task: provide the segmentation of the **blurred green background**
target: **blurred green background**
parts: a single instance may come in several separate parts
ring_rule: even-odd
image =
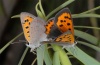
[[[35,10],[35,6],[38,1],[39,0],[0,0],[0,49],[8,42],[20,33],[22,32],[22,28],[21,26],[20,19],[18,18],[11,19],[12,16],[15,15],[20,14],[22,12],[28,12],[34,14],[36,17],[37,15]],[[0,55],[0,65],[17,65],[23,52],[25,48],[26,47],[24,43],[15,43],[17,44],[12,44],[1,54]],[[75,0],[74,2],[67,6],[70,10],[72,14],[77,14],[93,8],[99,6],[100,6],[100,0]],[[54,9],[66,1],[67,0],[42,0],[42,4],[45,12],[46,14],[46,15]],[[95,18],[97,22],[93,22],[90,20],[94,20],[94,18],[76,18],[78,19],[73,19],[73,21],[74,25],[91,26],[93,26],[100,27],[100,18]],[[78,46],[84,51],[88,54],[95,58],[99,61],[100,61],[100,52],[97,52],[92,49],[88,48],[88,47],[77,44],[77,46]],[[22,64],[23,65],[31,65],[32,62],[36,56],[32,53],[30,53],[30,50],[29,50]],[[97,30],[77,28],[78,29],[82,31],[86,32],[93,35],[99,39],[100,39],[100,31]],[[75,65],[79,65],[81,64],[78,60],[74,59],[71,59],[72,64]],[[13,42],[18,42],[20,40],[24,40],[24,36],[21,36],[16,40]],[[95,13],[100,14],[100,9],[96,11],[95,12]],[[77,40],[83,40],[81,39],[77,38],[79,39]],[[53,17],[55,15],[54,13]]]

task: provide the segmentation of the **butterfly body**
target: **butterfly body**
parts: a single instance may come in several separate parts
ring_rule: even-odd
[[[21,15],[20,19],[21,17],[21,21],[24,33],[25,39],[30,43],[26,45],[29,46],[31,49],[32,52],[33,50],[41,45],[40,42],[43,41],[47,41],[47,37],[46,39],[47,35],[43,32],[45,32],[45,28],[44,25],[46,24],[45,21],[38,17],[36,17],[31,14],[24,12],[22,12]]]

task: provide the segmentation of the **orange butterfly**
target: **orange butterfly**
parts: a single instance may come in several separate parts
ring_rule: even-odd
[[[46,31],[44,32],[48,35],[47,38],[51,38],[53,40],[47,41],[43,41],[43,43],[47,43],[45,42],[52,44],[52,43],[60,45],[64,47],[69,46],[74,46],[76,44],[74,36],[74,33],[73,22],[71,14],[68,8],[65,8],[63,9],[56,14],[55,17],[52,18],[48,20],[47,24],[45,25]]]

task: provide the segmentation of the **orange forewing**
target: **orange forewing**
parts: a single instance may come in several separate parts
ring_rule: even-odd
[[[74,35],[73,21],[71,15],[71,14],[68,8],[65,8],[61,10],[61,11],[56,14],[55,19],[54,21],[59,30],[63,33],[69,30],[70,30],[73,35]]]
[[[50,18],[45,26],[46,30],[45,33],[48,35],[50,33],[51,29],[54,24],[54,22],[53,17],[51,20]]]

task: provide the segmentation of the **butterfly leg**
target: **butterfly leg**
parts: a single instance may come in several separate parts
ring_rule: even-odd
[[[29,51],[36,55],[37,53],[36,54],[36,49],[32,50],[34,49],[32,49]]]

